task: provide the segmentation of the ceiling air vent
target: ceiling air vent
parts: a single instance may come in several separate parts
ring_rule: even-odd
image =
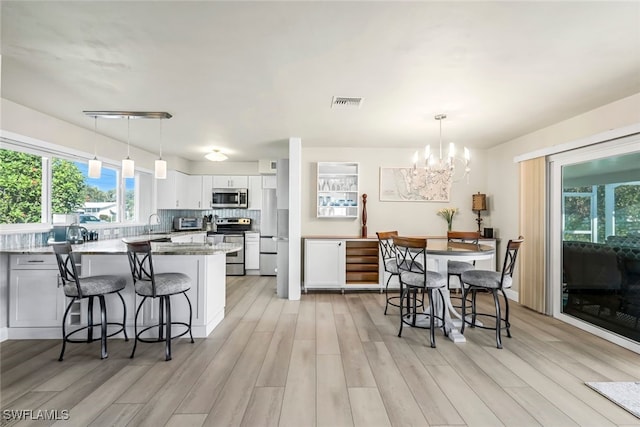
[[[358,97],[338,97],[334,96],[332,100],[332,108],[347,108],[351,109],[354,108],[356,109],[361,107],[364,98]]]

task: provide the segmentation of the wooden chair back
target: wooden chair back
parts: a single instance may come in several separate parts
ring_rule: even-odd
[[[477,244],[481,236],[480,232],[474,231],[448,231],[447,236],[448,241],[458,241],[466,243],[473,243]]]

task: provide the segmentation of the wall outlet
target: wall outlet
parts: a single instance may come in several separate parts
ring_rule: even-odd
[[[111,230],[107,229],[103,231],[103,233],[105,237],[110,236],[111,234]]]

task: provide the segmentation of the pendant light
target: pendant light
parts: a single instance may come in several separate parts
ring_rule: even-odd
[[[134,160],[130,159],[130,118],[128,115],[127,120],[127,157],[122,160],[122,174],[123,178],[133,178],[135,175],[135,165]]]
[[[154,174],[156,179],[167,179],[167,162],[162,159],[162,119],[160,119],[160,140],[159,159],[155,160],[155,169]]]
[[[88,177],[96,179],[100,178],[101,172],[102,162],[97,159],[97,116],[94,116],[94,158],[88,161]]]

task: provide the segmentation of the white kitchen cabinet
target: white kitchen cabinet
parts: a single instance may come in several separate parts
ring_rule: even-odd
[[[260,266],[260,246],[260,233],[245,233],[245,270],[259,270]]]
[[[156,180],[157,186],[157,209],[209,209],[211,195],[206,196],[206,193],[210,193],[210,181],[199,175],[189,175],[173,170],[169,170],[165,180]],[[205,185],[209,186],[209,192],[205,191]]]
[[[359,196],[358,187],[359,183],[358,172],[359,167],[358,163],[336,162],[318,162],[317,167],[317,196],[316,201],[318,218],[357,218],[359,209]]]
[[[202,196],[203,190],[203,181],[202,176],[196,175],[191,176],[186,174],[186,178],[184,181],[185,186],[183,190],[186,194],[185,198],[186,198],[184,206],[181,208],[186,209],[205,209],[209,207],[204,205],[203,204]]]
[[[248,176],[248,209],[253,210],[262,210],[262,176]]]
[[[383,266],[379,258],[378,242],[374,239],[305,239],[304,250],[304,286],[305,290],[314,288],[351,290],[360,289],[369,289],[378,290],[382,289],[382,280],[384,276]]]
[[[235,176],[213,175],[213,188],[248,188],[248,176]]]
[[[306,239],[304,249],[305,249],[304,260],[304,289],[321,288],[342,288],[345,282],[346,252],[346,247],[345,240],[319,239]]]
[[[183,209],[187,208],[187,194],[186,189],[187,185],[187,175],[174,170],[169,170],[167,174],[167,178],[163,180],[156,180],[157,190],[157,209]]]
[[[266,175],[262,176],[262,188],[265,189],[276,189],[277,185],[277,179],[276,175]]]
[[[9,295],[9,327],[52,327],[61,329],[66,300],[62,289],[57,286],[57,282],[59,274],[55,256],[51,254],[44,254],[40,255],[11,255],[10,260]]]
[[[209,175],[203,175],[202,178],[202,191],[201,195],[202,207],[204,209],[211,209],[212,198],[213,176]]]

